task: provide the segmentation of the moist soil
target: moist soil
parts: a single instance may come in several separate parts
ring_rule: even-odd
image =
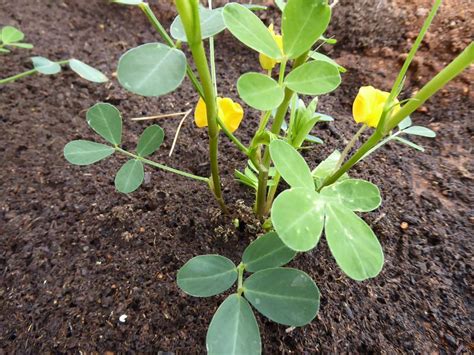
[[[32,51],[16,50],[12,55],[0,57],[0,78],[31,68],[29,55],[42,55],[57,60],[75,57],[100,68],[113,80],[103,86],[87,83],[68,70],[59,75],[27,78],[0,88],[1,161],[0,178],[0,353],[133,352],[205,353],[205,333],[214,312],[227,295],[203,299],[186,296],[176,285],[176,272],[191,256],[219,253],[238,263],[245,247],[262,232],[250,209],[254,193],[233,180],[233,171],[245,167],[245,159],[222,135],[219,155],[225,194],[232,216],[222,216],[205,184],[147,168],[144,186],[128,196],[114,191],[113,176],[125,159],[116,156],[89,167],[70,166],[61,155],[64,144],[73,139],[99,139],[86,127],[85,111],[99,100],[117,105],[124,115],[124,147],[133,149],[138,135],[150,122],[133,122],[129,118],[189,110],[198,100],[187,80],[175,93],[159,98],[143,98],[127,93],[119,86],[114,74],[119,56],[128,49],[158,38],[138,9],[115,6],[99,0],[52,1],[0,0],[0,24],[19,26],[36,48]],[[390,144],[352,170],[352,176],[371,180],[381,188],[384,203],[377,211],[363,215],[382,242],[386,262],[380,276],[365,282],[353,282],[340,272],[323,239],[315,250],[298,256],[290,265],[310,273],[321,290],[321,311],[315,320],[307,326],[290,330],[257,315],[265,353],[363,352],[470,353],[474,350],[472,339],[472,254],[473,206],[472,115],[472,70],[447,87],[413,116],[416,122],[437,131],[437,139],[412,138],[427,149],[425,154],[397,144]],[[430,1],[341,1],[336,7],[328,34],[340,40],[336,46],[323,49],[348,69],[339,90],[320,98],[319,111],[335,116],[335,123],[317,125],[315,133],[326,142],[304,153],[312,168],[336,148],[340,149],[357,129],[351,117],[351,105],[360,85],[371,85],[387,90],[394,79],[406,51],[429,8]],[[444,4],[407,81],[405,95],[410,95],[457,54],[472,37],[472,8],[467,0]],[[174,155],[167,157],[179,121],[168,118],[158,122],[168,134],[163,147],[152,159],[204,176],[209,173],[206,132],[195,127],[191,119],[184,123]],[[241,73],[258,69],[257,55],[240,44],[227,32],[217,39],[217,63],[220,94],[238,99],[234,84]],[[237,135],[246,143],[258,124],[257,113],[249,109]],[[169,24],[174,14],[171,5],[150,1],[164,23]],[[279,16],[272,7],[261,16],[268,24]],[[240,220],[238,228],[231,222],[234,217]]]

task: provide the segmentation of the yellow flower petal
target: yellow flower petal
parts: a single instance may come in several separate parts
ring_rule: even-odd
[[[371,127],[377,127],[383,112],[383,109],[390,94],[386,92],[376,89],[371,86],[366,86],[360,88],[357,96],[353,104],[353,114],[354,120],[358,123],[363,123]],[[399,108],[399,104],[394,109]]]
[[[218,116],[220,117],[226,127],[229,131],[234,132],[239,126],[243,118],[244,113],[242,108],[240,104],[234,102],[229,98],[225,98],[217,97]],[[200,98],[196,106],[195,113],[195,121],[196,125],[200,128],[208,126],[206,106],[204,99]]]
[[[208,123],[207,116],[207,111],[206,104],[202,97],[200,97],[196,106],[194,116],[196,125],[200,128],[207,127]]]
[[[270,70],[274,68],[276,64],[281,62],[269,57],[262,53],[260,53],[259,56],[259,60],[261,67],[265,70]],[[276,43],[280,49],[280,50],[283,54],[283,41],[282,36],[275,33],[273,23],[268,26],[268,29]]]
[[[219,100],[218,99],[219,114],[224,124],[229,131],[233,132],[237,130],[243,118],[244,113],[242,108],[240,104],[234,102],[229,98],[224,98]]]

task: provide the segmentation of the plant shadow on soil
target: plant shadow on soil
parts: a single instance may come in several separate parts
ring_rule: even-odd
[[[68,71],[58,76],[29,78],[0,88],[1,161],[0,260],[0,349],[5,353],[72,352],[167,351],[181,353],[205,353],[205,334],[211,318],[224,296],[200,299],[187,296],[175,285],[176,272],[191,256],[217,252],[238,263],[245,246],[259,234],[259,228],[251,213],[252,192],[233,181],[233,170],[244,167],[245,160],[225,137],[221,137],[220,164],[222,168],[225,197],[241,223],[237,230],[217,209],[206,185],[147,168],[147,182],[137,192],[127,196],[114,191],[113,176],[124,160],[114,157],[90,167],[71,167],[62,156],[63,146],[72,139],[98,139],[85,124],[85,110],[100,100],[117,105],[124,115],[124,146],[132,150],[138,136],[148,123],[133,123],[127,118],[186,110],[194,106],[196,98],[188,81],[171,96],[147,99],[126,93],[113,78],[109,84],[97,86],[84,82]],[[471,154],[473,100],[469,85],[473,70],[445,89],[413,118],[438,132],[437,140],[414,139],[428,149],[423,154],[392,143],[353,170],[352,176],[368,179],[380,186],[383,196],[382,208],[364,216],[381,240],[387,261],[379,277],[359,284],[341,274],[323,239],[314,251],[298,256],[290,265],[311,274],[323,294],[320,314],[310,325],[290,331],[258,315],[264,353],[361,352],[472,352],[469,290],[472,279],[472,190],[473,168]],[[430,1],[385,3],[370,7],[368,1],[356,2],[345,0],[337,6],[329,33],[340,40],[330,54],[348,69],[339,90],[321,98],[319,111],[335,116],[335,123],[319,125],[316,133],[327,143],[304,153],[313,167],[357,130],[351,118],[351,104],[360,86],[369,84],[386,90],[393,80],[407,42],[412,42],[423,15]],[[154,41],[157,37],[138,9],[107,5],[106,1],[18,1],[12,7],[0,0],[0,23],[19,26],[37,47],[32,53],[58,60],[73,56],[98,67],[111,77],[121,53],[139,44]],[[458,53],[463,44],[451,39],[473,32],[468,22],[473,12],[452,10],[445,5],[440,14],[437,30],[427,38],[409,79],[406,92],[413,92],[443,63]],[[206,133],[189,121],[184,124],[174,156],[167,156],[177,124],[176,119],[158,121],[168,135],[163,148],[152,158],[197,174],[208,175]],[[217,40],[217,64],[221,93],[236,98],[235,81],[244,72],[258,69],[257,56],[226,33]],[[0,78],[30,68],[28,51],[15,51],[13,55],[0,57]],[[244,142],[257,127],[257,113],[250,110],[237,134]],[[173,15],[172,7],[159,4],[160,16],[168,25]],[[268,23],[278,15],[274,9],[261,16]],[[118,318],[125,313],[128,317],[123,324]]]

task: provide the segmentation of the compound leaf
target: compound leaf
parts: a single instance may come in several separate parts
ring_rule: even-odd
[[[337,263],[344,272],[352,279],[359,281],[374,277],[379,274],[382,268],[384,259],[382,248],[376,236],[369,226],[359,217],[353,212],[342,205],[330,203],[327,203],[326,208],[325,234],[330,249]]]
[[[208,355],[257,355],[261,354],[261,344],[259,328],[252,310],[247,301],[241,296],[237,294],[232,294],[222,303],[214,315],[209,327],[206,338],[206,344]]]
[[[40,73],[46,75],[51,75],[59,73],[61,71],[61,67],[58,63],[51,61],[48,59],[44,57],[37,56],[31,58],[34,68]]]
[[[139,160],[135,159],[131,159],[124,164],[119,170],[116,175],[115,180],[115,186],[118,191],[127,194],[132,192],[136,190],[142,183],[144,179],[144,168],[143,163]]]
[[[302,156],[288,143],[282,140],[273,140],[270,144],[270,152],[272,160],[277,170],[288,184],[293,188],[300,187],[310,189],[310,190],[315,188],[310,169]]]
[[[242,261],[244,263],[246,271],[253,272],[259,271],[265,269],[277,267],[284,265],[293,259],[296,254],[296,252],[288,248],[281,240],[275,232],[270,232],[253,241],[245,250],[243,254]]]
[[[177,280],[178,286],[187,294],[197,297],[209,297],[224,292],[234,284],[237,279],[237,272],[235,264],[229,259],[219,255],[201,255],[191,259],[178,271]]]
[[[318,60],[305,63],[289,73],[284,82],[287,87],[298,93],[309,95],[320,95],[328,93],[336,89],[341,84],[341,77],[338,68],[331,64],[324,61],[320,61]]]
[[[254,108],[263,111],[272,110],[280,105],[284,98],[284,89],[273,79],[266,75],[258,73],[246,73],[240,77],[237,83],[237,88],[240,96],[245,103]]]
[[[317,244],[320,238],[324,225],[324,201],[314,189],[298,188],[292,188],[281,193],[275,200],[272,207],[271,216],[272,223],[280,239],[290,248],[296,251],[307,251],[313,249]]]
[[[126,89],[136,94],[149,97],[152,96],[160,96],[169,93],[181,85],[186,73],[186,57],[182,51],[159,43],[149,43],[134,48],[125,53],[120,59],[117,73],[120,84]]]
[[[115,106],[107,103],[97,103],[88,110],[86,114],[87,123],[99,135],[109,142],[115,145],[120,145],[122,133],[122,120],[120,112]]]
[[[106,145],[90,141],[82,140],[76,140],[68,143],[64,148],[64,155],[67,161],[75,165],[89,165],[99,161],[109,156],[115,152],[114,148]]]
[[[227,27],[233,35],[243,43],[256,51],[264,54],[271,58],[277,59],[281,59],[282,55],[281,51],[272,36],[270,32],[260,19],[250,10],[243,6],[237,3],[230,3],[225,6],[223,11],[224,21]]]
[[[256,272],[244,281],[243,285],[244,289],[244,296],[257,310],[268,318],[278,323],[290,326],[302,326],[312,321],[318,313],[319,307],[320,293],[318,288],[312,279],[305,273],[299,270],[290,268],[273,268]]]

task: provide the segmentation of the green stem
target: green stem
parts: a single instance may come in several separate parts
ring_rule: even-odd
[[[412,47],[409,52],[405,61],[397,77],[390,93],[389,97],[386,102],[384,109],[384,113],[381,118],[377,129],[382,132],[386,120],[390,112],[393,107],[393,102],[400,92],[405,77],[409,67],[415,56],[421,44],[423,39],[435,16],[441,4],[442,0],[435,0],[430,12],[423,25]]]
[[[26,71],[0,80],[0,85],[6,84],[17,80],[25,77],[33,75],[39,72],[37,71],[39,70],[33,69]],[[70,62],[68,61],[70,60],[62,60],[62,61],[55,62],[60,65],[64,65]]]
[[[257,194],[255,208],[257,215],[260,219],[263,219],[268,210],[268,204],[266,200],[267,194],[268,176],[271,160],[269,152],[269,147],[267,146],[264,153],[262,163],[264,169],[259,170]],[[282,102],[278,108],[273,122],[271,128],[271,133],[277,135],[280,131],[289,106],[294,93],[291,89],[285,88],[285,95]],[[295,60],[293,67],[294,69],[303,64],[308,58],[308,51]],[[279,82],[281,86],[284,81],[284,77],[286,66],[286,61],[283,60],[280,66]],[[276,184],[271,188],[276,190],[278,188],[278,184]]]
[[[173,39],[169,36],[167,32],[155,15],[150,7],[148,3],[144,2],[139,4],[139,6],[143,13],[145,14],[149,21],[162,38],[170,47],[177,48],[177,46]],[[204,93],[201,85],[197,79],[192,69],[188,63],[187,64],[186,71],[187,75],[195,89],[201,97],[204,97]]]
[[[396,113],[392,115],[388,121],[387,121],[383,130],[383,134],[385,135],[398,125],[400,122],[415,111],[426,102],[429,98],[435,94],[443,87],[470,66],[474,61],[474,44],[472,41],[456,58],[432,79],[410,100]]]
[[[147,159],[136,155],[125,150],[119,147],[115,147],[116,151],[122,154],[139,160],[146,164],[165,171],[174,173],[185,177],[204,182],[209,183],[209,179],[205,177],[198,176],[190,173],[185,172],[181,170],[164,165]]]
[[[238,278],[237,291],[238,295],[240,295],[244,292],[243,283],[243,276],[245,269],[245,265],[241,262],[237,267],[238,274]]]
[[[187,38],[200,79],[204,94],[203,98],[205,99],[208,122],[209,148],[209,154],[211,169],[211,186],[217,201],[224,212],[227,211],[222,195],[222,191],[220,183],[218,160],[218,145],[219,129],[217,121],[217,102],[207,60],[201,35],[198,1],[194,0],[176,0],[176,6],[182,20],[186,33]]]
[[[356,133],[352,138],[343,151],[338,161],[334,170],[335,170],[339,169],[347,156],[358,140],[360,136],[368,127],[368,126],[364,124]]]

